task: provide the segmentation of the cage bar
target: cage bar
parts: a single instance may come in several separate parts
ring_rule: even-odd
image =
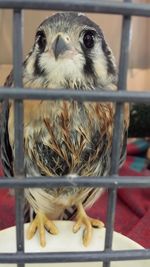
[[[129,16],[124,16],[123,19],[122,26],[121,47],[120,54],[119,69],[118,90],[121,91],[126,90],[127,71],[128,69],[128,55],[130,39],[130,35],[131,17]],[[122,103],[117,102],[116,107],[113,135],[112,150],[112,157],[110,174],[113,175],[117,175],[118,173],[119,168],[120,150],[122,140],[123,124],[123,116],[124,104]],[[112,248],[113,234],[114,229],[115,213],[116,204],[117,192],[117,188],[110,189],[109,187],[108,194],[108,203],[107,214],[106,227],[105,246],[105,250],[111,250]],[[108,259],[105,263],[104,261],[103,267],[110,267],[111,263]],[[124,0],[124,4],[130,2],[130,0]]]
[[[74,100],[82,102],[86,101],[99,102],[99,101],[106,102],[117,102],[122,103],[126,102],[130,103],[134,102],[139,103],[150,103],[150,92],[122,91],[106,91],[102,91],[101,88],[96,88],[95,91],[87,91],[85,92],[81,91],[67,90],[58,88],[58,90],[54,89],[53,91],[53,89],[49,91],[45,89],[40,89],[36,90],[31,88],[25,89],[19,87],[15,88],[0,87],[0,100],[5,99],[26,99],[39,100],[37,99],[46,100],[67,100],[69,101]]]
[[[85,12],[100,13],[111,14],[126,15],[139,16],[150,17],[150,5],[146,4],[140,4],[120,2],[115,1],[111,3],[110,1],[94,0],[93,1],[89,0],[73,0],[75,1],[69,0],[42,0],[44,1],[36,0],[24,0],[26,1],[18,0],[0,0],[0,8],[26,9],[43,10],[73,11]]]
[[[14,100],[14,113],[15,145],[14,171],[15,175],[17,179],[21,179],[21,177],[23,174],[24,165],[23,142],[23,104],[22,100],[17,99],[19,100]],[[13,15],[13,66],[14,64],[13,72],[14,86],[22,86],[22,11],[20,10],[16,10],[15,8]],[[23,193],[24,195],[24,189],[22,188],[18,188],[15,190],[16,210],[16,239],[17,251],[19,252],[23,252],[24,250],[24,198]],[[24,263],[18,263],[18,267],[24,267]]]
[[[103,261],[107,261],[105,260],[109,259],[112,261],[118,261],[137,260],[141,260],[143,259],[148,260],[150,257],[150,250],[120,250],[122,251],[116,250],[118,251],[109,251],[111,252],[104,251],[96,252],[98,251],[78,252],[70,252],[50,253],[51,252],[45,253],[1,253],[0,256],[0,262],[3,263],[24,263],[22,262],[31,263],[60,263],[73,262],[86,262]]]
[[[25,188],[32,187],[30,188],[39,187],[57,187],[61,185],[67,187],[77,186],[82,187],[94,187],[115,188],[139,188],[143,188],[150,187],[150,179],[149,177],[141,176],[121,176],[123,177],[117,176],[116,177],[110,176],[105,176],[98,177],[92,176],[88,177],[84,176],[80,177],[80,179],[77,177],[72,180],[68,179],[68,177],[57,177],[45,177],[47,176],[41,177],[34,177],[34,176],[29,179],[23,178],[19,180],[15,178],[9,178],[3,177],[0,181],[0,188],[6,188],[4,187],[13,188],[11,187],[18,188]]]
[[[112,247],[113,235],[114,225],[115,215],[116,203],[117,189],[115,188],[109,188],[108,191],[108,197],[107,214],[106,225],[105,242],[104,251],[109,251],[111,252]],[[103,267],[109,267],[111,265],[110,258],[103,262]]]

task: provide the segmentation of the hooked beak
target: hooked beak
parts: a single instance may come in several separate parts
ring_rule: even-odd
[[[65,53],[63,52],[67,52],[65,51],[70,50],[70,47],[61,35],[59,34],[56,38],[52,45],[52,49],[54,53],[55,59],[57,60],[60,54],[61,55]]]

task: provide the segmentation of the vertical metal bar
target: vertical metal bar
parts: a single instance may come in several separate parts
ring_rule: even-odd
[[[123,18],[122,29],[120,58],[119,67],[119,71],[118,90],[126,90],[126,85],[128,66],[128,54],[130,39],[130,33],[131,17],[129,16],[124,16]],[[116,108],[114,126],[113,136],[112,149],[112,161],[110,173],[112,175],[117,175],[119,167],[120,151],[121,139],[123,123],[123,114],[124,104],[118,103],[117,102]],[[105,250],[112,250],[113,234],[114,227],[115,213],[116,203],[117,189],[109,189],[108,192],[108,203],[107,216],[106,227],[105,246]],[[109,260],[108,261],[103,263],[103,267],[110,267],[111,263]],[[126,2],[132,2],[129,0],[123,0]]]
[[[24,168],[24,164],[23,141],[23,104],[22,100],[15,100],[14,103],[14,117],[15,139],[15,160],[14,164],[15,168],[15,175],[19,180],[23,176]],[[13,71],[14,79],[14,86],[22,86],[22,11],[20,10],[14,10],[13,17],[13,57],[14,73]],[[16,233],[17,251],[20,252],[24,252],[24,197],[24,189],[16,189],[15,193],[16,201]],[[20,267],[24,267],[25,265],[20,263],[16,266]]]

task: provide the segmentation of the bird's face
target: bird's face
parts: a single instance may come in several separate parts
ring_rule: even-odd
[[[84,15],[73,13],[57,13],[44,21],[37,30],[33,49],[25,63],[25,69],[31,80],[43,87],[64,87],[90,89],[94,88],[96,86],[101,86],[103,87],[116,82],[116,67],[112,53],[105,40],[102,32],[98,26]]]

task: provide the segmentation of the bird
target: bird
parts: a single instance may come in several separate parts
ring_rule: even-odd
[[[64,176],[73,181],[75,176],[78,180],[83,176],[89,178],[92,176],[98,177],[99,176],[105,177],[109,174],[111,166],[111,156],[115,111],[115,104],[111,102],[91,102],[77,101],[72,99],[68,100],[29,100],[24,100],[24,121],[23,125],[24,135],[24,174],[27,178],[34,177],[45,176],[58,178]],[[36,30],[34,43],[23,63],[23,71],[22,78],[24,88],[55,90],[62,89],[87,92],[104,91],[113,91],[117,90],[118,70],[114,55],[105,38],[102,29],[93,21],[84,14],[75,12],[58,12],[45,19]],[[61,185],[55,188],[46,187],[44,188],[25,188],[25,197],[34,211],[35,215],[31,222],[27,231],[27,238],[30,239],[34,236],[35,232],[39,232],[39,240],[41,247],[46,245],[45,229],[52,234],[58,234],[59,230],[55,225],[54,220],[64,219],[69,220],[73,215],[75,222],[72,230],[76,234],[83,224],[83,245],[88,246],[92,239],[93,227],[100,228],[104,226],[103,222],[97,219],[89,217],[86,212],[87,208],[91,207],[102,194],[104,190],[103,188],[83,187],[76,186],[66,187]],[[14,105],[13,101],[5,101],[3,103],[3,110],[1,118],[1,158],[5,175],[9,177],[15,176],[14,161],[15,156],[14,125]],[[127,135],[129,123],[129,106],[124,104],[123,122],[120,151],[120,165],[124,162],[126,155],[126,149]],[[13,87],[13,69],[5,81],[4,87]]]

